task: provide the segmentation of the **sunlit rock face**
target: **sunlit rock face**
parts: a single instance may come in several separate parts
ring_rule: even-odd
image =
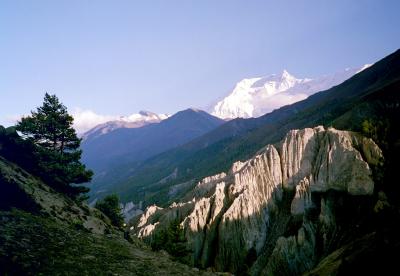
[[[286,272],[298,274],[312,266],[315,262],[316,241],[315,243],[316,227],[305,219],[307,211],[314,208],[319,212],[319,223],[329,230],[335,223],[332,213],[332,198],[315,197],[331,191],[352,196],[364,196],[373,194],[374,186],[370,164],[377,164],[383,155],[374,142],[355,133],[328,128],[318,127],[290,131],[278,145],[268,145],[250,160],[233,164],[231,171],[206,178],[198,184],[192,192],[186,196],[187,202],[175,204],[165,209],[157,209],[153,206],[144,214],[136,228],[138,236],[145,239],[157,230],[167,226],[172,219],[180,219],[190,246],[193,250],[193,264],[202,267],[214,266],[217,270],[235,272],[242,271],[244,264],[254,266],[249,271],[255,274],[261,273],[274,274],[280,269],[280,265],[290,265]],[[300,221],[295,231],[289,231],[289,222]],[[285,238],[281,235],[289,232],[293,235]],[[276,263],[270,263],[268,259],[273,259]]]

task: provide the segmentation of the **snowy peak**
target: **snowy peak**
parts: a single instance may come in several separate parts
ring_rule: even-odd
[[[357,74],[366,69],[372,66],[374,64],[366,64],[360,68],[359,69],[356,73]]]
[[[159,116],[158,114],[157,116],[157,114],[150,111],[145,111],[141,110],[143,111],[139,111],[139,115],[150,117]]]
[[[128,116],[121,116],[115,119],[98,125],[86,132],[82,136],[83,140],[91,139],[108,133],[117,129],[124,128],[137,128],[153,123],[158,123],[165,119],[167,119],[169,116],[165,114],[158,114],[148,111],[141,111],[138,113],[132,114]]]
[[[282,82],[288,81],[286,82],[291,82],[297,79],[295,77],[289,73],[285,68],[280,74],[273,74],[269,77],[272,79],[279,82],[279,81]]]
[[[283,79],[294,78],[293,76],[289,74],[289,72],[285,69],[284,69],[281,75],[282,80]]]
[[[369,64],[356,68],[348,68],[340,72],[315,78],[297,78],[289,73],[286,69],[279,74],[274,74],[263,77],[251,78],[247,78],[242,80],[236,84],[232,92],[222,100],[215,104],[210,111],[215,116],[225,119],[257,117],[274,110],[282,106],[290,104],[304,99],[317,92],[325,90],[337,85],[370,66]]]
[[[246,89],[255,89],[263,87],[274,87],[277,89],[283,89],[294,84],[298,81],[300,81],[287,72],[285,69],[281,74],[277,75],[278,74],[273,74],[265,77],[249,78],[244,79],[236,84],[235,88],[233,92],[240,93],[246,93]]]
[[[298,84],[304,82],[304,80],[298,79],[291,75],[288,71],[284,70],[281,74],[273,74],[265,77],[251,78],[244,79],[237,83],[233,91],[221,101],[217,103],[211,112],[216,116],[225,119],[230,119],[238,117],[248,118],[249,117],[254,117],[257,112],[257,107],[256,102],[261,101],[263,102],[268,98],[278,93],[286,91]]]
[[[165,119],[169,117],[165,114],[158,114],[148,111],[140,111],[139,113],[130,115],[128,116],[122,116],[118,119],[115,121],[118,121],[130,123],[144,122],[155,121],[160,121]]]

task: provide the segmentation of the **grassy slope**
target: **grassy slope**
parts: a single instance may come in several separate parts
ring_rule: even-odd
[[[205,275],[209,273],[196,271],[185,265],[175,262],[166,254],[153,252],[132,236],[129,240],[124,239],[124,233],[110,225],[107,218],[97,210],[71,200],[53,190],[44,183],[18,166],[0,156],[0,189],[1,193],[0,216],[0,275],[137,275]]]
[[[50,275],[181,275],[196,275],[207,274],[198,272],[184,265],[172,261],[167,255],[153,252],[138,243],[134,245],[117,235],[96,235],[72,225],[65,224],[48,217],[36,216],[26,212],[14,210],[9,212],[0,212],[0,259],[0,275],[24,275],[28,274],[35,275],[39,274]]]

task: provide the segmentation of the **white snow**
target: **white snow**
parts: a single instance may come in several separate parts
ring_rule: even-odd
[[[247,78],[237,83],[232,92],[227,96],[216,104],[211,110],[212,115],[225,119],[231,119],[239,117],[245,118],[254,117],[258,117],[274,110],[280,107],[302,100],[315,93],[321,91],[326,90],[341,83],[354,75],[371,66],[370,63],[357,68],[347,68],[343,71],[328,75],[325,75],[314,79],[308,78],[298,79],[285,70],[280,74],[273,74],[265,77],[251,78]]]
[[[119,128],[134,128],[141,127],[148,124],[153,123],[157,123],[169,117],[169,115],[165,114],[157,114],[152,112],[146,111],[141,111],[138,113],[132,114],[128,116],[106,116],[98,115],[92,112],[86,112],[77,113],[73,113],[74,121],[74,126],[78,133],[81,134],[84,140],[93,134],[99,135],[104,134]]]

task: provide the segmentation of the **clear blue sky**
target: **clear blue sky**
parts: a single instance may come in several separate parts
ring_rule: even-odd
[[[202,107],[226,94],[236,82],[245,77],[265,75],[286,69],[295,76],[310,77],[376,61],[400,47],[400,1],[367,0],[359,1],[250,1],[216,1],[165,0],[161,1],[83,1],[0,0],[0,124],[5,122],[7,116],[27,113],[41,103],[45,91],[57,94],[70,110],[76,108],[89,109],[101,114],[129,114],[143,109],[161,113],[172,113],[188,107]]]

